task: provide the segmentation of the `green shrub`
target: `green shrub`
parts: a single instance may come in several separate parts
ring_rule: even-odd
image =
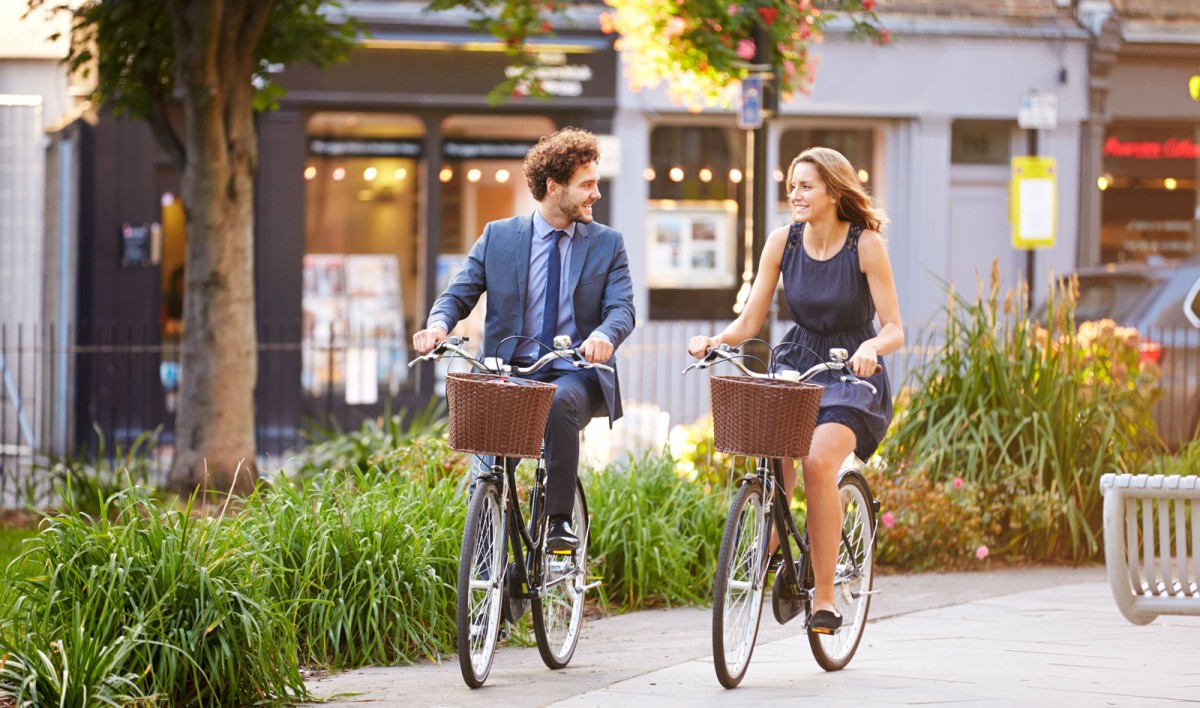
[[[313,424],[304,434],[311,444],[290,458],[288,466],[288,475],[294,481],[302,481],[323,472],[356,469],[365,470],[376,464],[389,468],[395,462],[388,459],[398,450],[405,450],[415,441],[422,439],[439,439],[444,437],[448,424],[443,403],[435,398],[424,409],[413,414],[410,419],[405,409],[394,415],[387,411],[379,419],[365,419],[357,431],[344,431],[336,421],[326,427]]]
[[[25,704],[93,705],[155,696],[170,705],[242,704],[289,701],[307,696],[298,668],[295,641],[285,616],[269,593],[274,569],[270,560],[246,551],[236,519],[194,517],[191,509],[159,508],[141,488],[136,487],[109,498],[95,518],[72,510],[48,517],[26,557],[38,566],[39,574],[11,579],[10,603],[0,624],[0,651],[9,656],[0,675],[0,694]]]
[[[1098,551],[1101,508],[1098,479],[1104,472],[1134,470],[1156,446],[1155,426],[1148,412],[1155,393],[1156,370],[1140,366],[1136,332],[1107,323],[1086,323],[1076,332],[1071,288],[1052,289],[1048,328],[1043,330],[1012,306],[1014,295],[1010,290],[1002,308],[998,307],[999,271],[994,265],[990,293],[970,303],[951,290],[942,330],[929,343],[935,354],[924,366],[914,369],[899,400],[895,419],[880,453],[905,473],[940,483],[958,476],[980,490],[999,486],[1040,497],[1057,513],[1047,518],[1045,527],[1029,531],[1043,536],[1042,542],[1023,542],[1048,558],[1094,556]]]
[[[1044,531],[1053,524],[1050,517],[1063,513],[1061,498],[1019,483],[1014,477],[1002,476],[1003,481],[969,483],[961,479],[937,481],[915,474],[872,475],[872,491],[881,504],[877,535],[877,560],[884,565],[910,571],[979,569],[995,562],[1012,563],[1053,555],[1052,541]]]
[[[298,641],[302,661],[337,668],[413,661],[453,653],[457,564],[466,509],[458,475],[448,475],[435,460],[423,469],[368,469],[326,473],[304,483],[261,487],[243,510],[247,543],[255,555],[271,559],[277,567],[270,592],[286,609]]]
[[[712,578],[730,496],[727,490],[682,478],[676,471],[675,461],[667,454],[648,454],[627,465],[610,465],[587,476],[584,481],[592,523],[589,551],[593,572],[602,577],[602,604],[624,611],[662,605],[705,604],[711,600]]]

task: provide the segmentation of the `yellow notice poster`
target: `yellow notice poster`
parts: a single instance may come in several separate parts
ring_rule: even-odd
[[[1049,248],[1055,244],[1056,232],[1056,172],[1055,159],[1048,157],[1014,157],[1011,161],[1012,168],[1010,190],[1012,233],[1012,242],[1015,249]]]

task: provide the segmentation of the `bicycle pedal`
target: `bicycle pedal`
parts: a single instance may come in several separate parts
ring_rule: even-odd
[[[839,630],[835,629],[817,628],[809,627],[808,630],[810,633],[822,635],[831,636],[837,634]]]
[[[559,556],[568,556],[572,555],[575,551],[567,550],[555,550],[548,552],[552,555]]]

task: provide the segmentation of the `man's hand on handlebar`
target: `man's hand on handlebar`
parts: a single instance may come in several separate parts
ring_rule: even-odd
[[[446,330],[438,326],[434,326],[414,333],[413,338],[413,348],[422,355],[428,354],[432,351],[440,344],[446,340],[448,334]]]
[[[601,364],[609,360],[612,356],[615,348],[612,343],[600,337],[590,337],[581,344],[578,351],[586,360],[589,364]]]

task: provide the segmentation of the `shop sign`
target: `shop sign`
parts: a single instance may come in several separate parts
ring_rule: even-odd
[[[145,267],[157,263],[159,259],[155,257],[155,252],[161,253],[161,248],[155,241],[161,242],[161,232],[157,224],[138,224],[124,223],[121,228],[120,255],[121,265],[126,268],[139,267]]]
[[[590,66],[583,64],[568,64],[566,52],[547,52],[538,52],[538,60],[541,65],[532,70],[532,76],[540,83],[542,90],[553,96],[577,97],[582,95],[584,84],[593,78],[593,71]],[[520,75],[522,69],[510,65],[505,71],[505,76],[510,79]]]
[[[421,156],[423,148],[422,141],[410,139],[362,139],[340,138],[315,138],[309,141],[309,154],[333,157],[393,157],[416,158]]]
[[[478,159],[515,159],[522,160],[535,143],[520,141],[475,141],[449,140],[443,144],[443,156],[449,159],[471,160]]]
[[[1109,137],[1104,144],[1104,156],[1111,157],[1141,159],[1200,159],[1200,146],[1190,139],[1177,139],[1171,138],[1164,141],[1123,141],[1116,137]]]

